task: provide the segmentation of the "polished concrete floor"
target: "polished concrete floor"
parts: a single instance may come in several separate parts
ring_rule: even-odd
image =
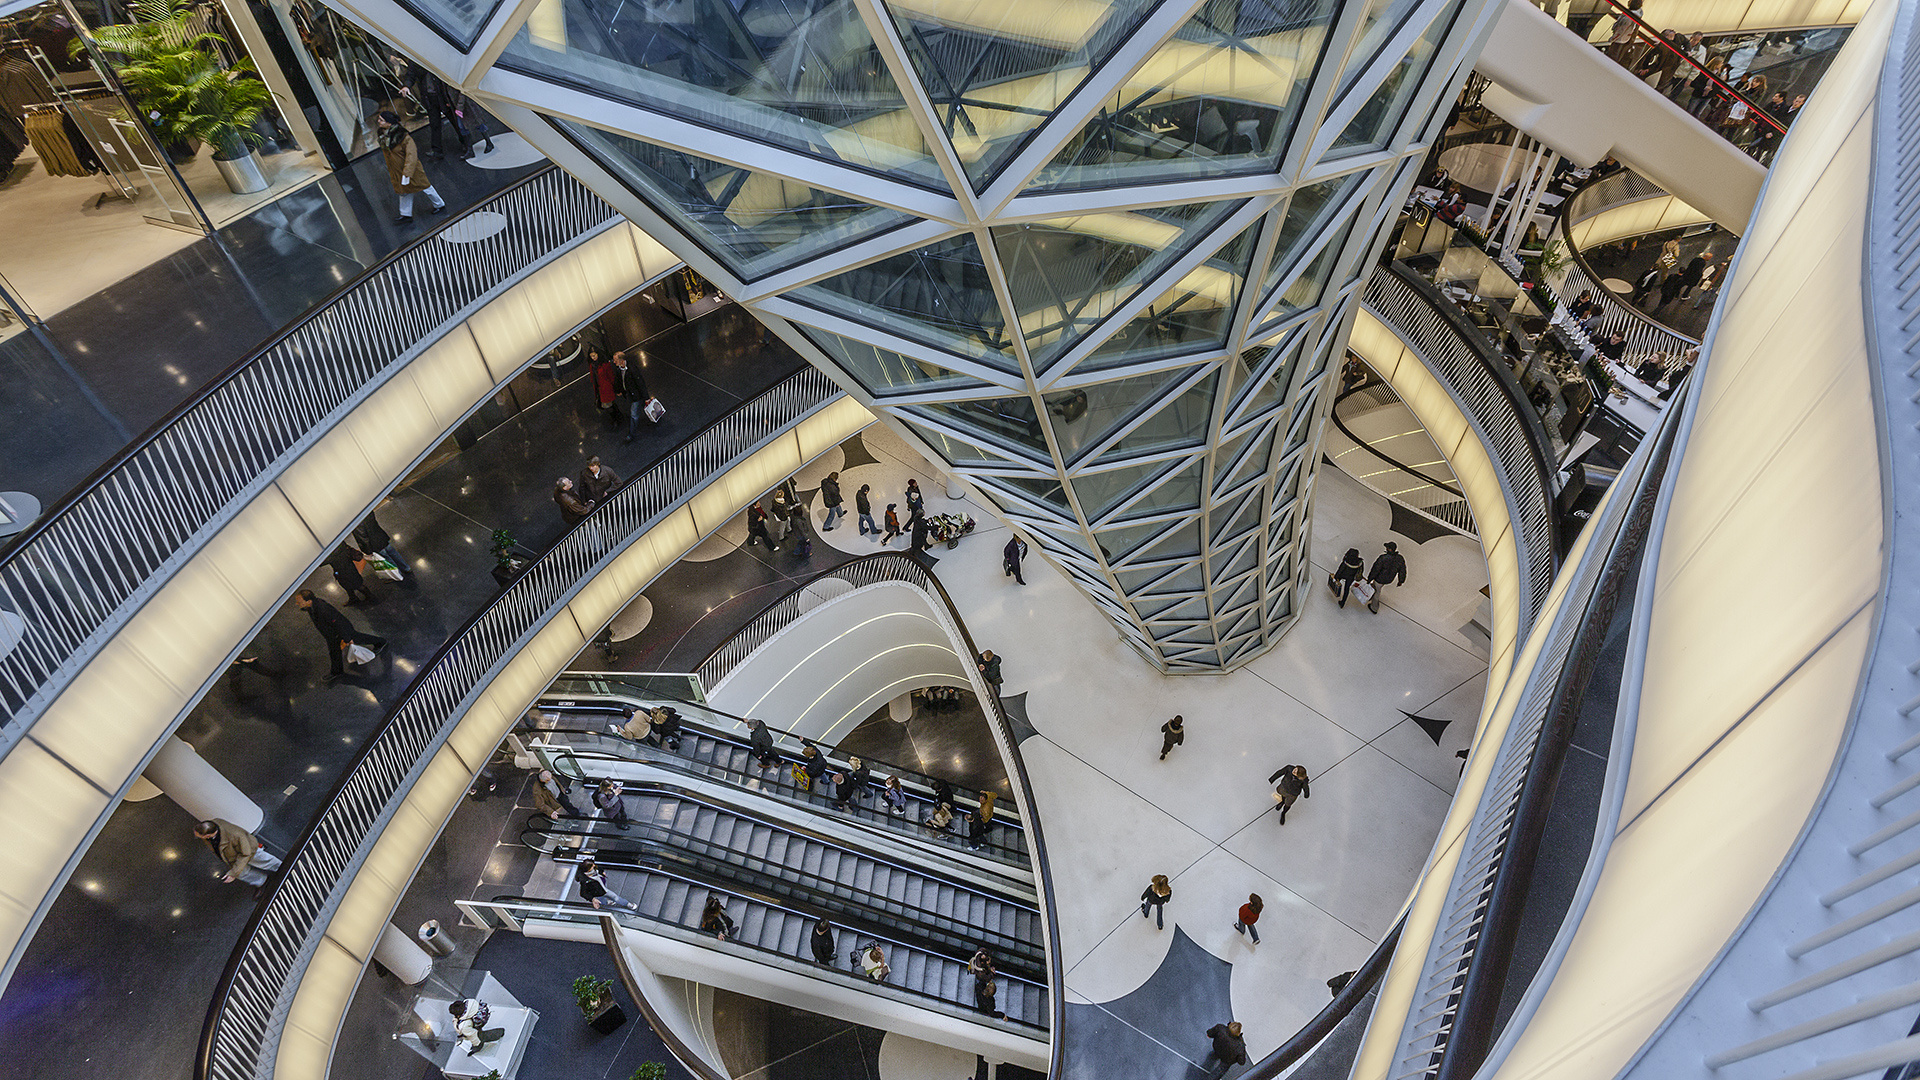
[[[22,333],[0,343],[0,382],[10,389],[0,400],[0,490],[24,490],[51,506],[138,435],[163,418],[221,372],[386,255],[446,219],[421,217],[409,226],[395,226],[392,190],[379,154],[291,191],[219,229],[214,237],[192,238],[145,264],[130,252],[117,262],[126,275],[45,317],[46,342]],[[6,251],[39,257],[4,259],[7,280],[31,298],[41,275],[64,276],[62,230],[88,224],[76,211],[73,215],[40,216],[23,227],[35,240],[17,244],[23,232],[10,224]],[[454,211],[478,203],[541,165],[486,170],[452,158],[432,165],[436,187]],[[141,230],[181,236],[161,226],[136,223]],[[8,194],[0,182],[0,208]]]
[[[266,809],[263,839],[280,852],[299,836],[367,738],[444,641],[498,594],[486,545],[493,529],[510,528],[525,547],[540,551],[563,532],[550,492],[555,475],[576,473],[587,455],[598,454],[618,475],[629,477],[736,406],[800,368],[802,361],[784,347],[767,345],[745,310],[729,304],[696,321],[648,339],[650,387],[670,407],[667,420],[627,445],[596,411],[587,384],[575,380],[542,395],[529,383],[515,386],[521,404],[502,408],[500,425],[413,479],[377,512],[416,574],[410,583],[374,583],[375,605],[353,608],[323,567],[306,584],[336,604],[362,629],[389,638],[392,650],[369,673],[326,686],[326,652],[305,614],[289,607],[274,616],[245,652],[259,663],[235,671],[194,709],[178,734]],[[118,807],[56,902],[0,1000],[0,1060],[35,1078],[89,1077],[97,1071],[74,1046],[138,1045],[119,1068],[136,1076],[176,1080],[189,1074],[206,1004],[254,903],[250,889],[218,883],[213,858],[190,834],[191,818],[170,800],[159,798]]]

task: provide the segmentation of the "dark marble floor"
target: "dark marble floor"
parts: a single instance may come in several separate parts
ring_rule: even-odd
[[[360,628],[390,639],[391,650],[369,673],[327,686],[325,649],[304,614],[290,607],[274,615],[245,651],[259,663],[233,672],[195,707],[178,734],[267,810],[261,835],[280,852],[298,837],[369,735],[440,645],[498,593],[486,548],[493,528],[513,528],[522,544],[538,552],[563,531],[549,492],[555,475],[575,473],[590,453],[624,477],[638,472],[735,406],[799,369],[803,361],[786,349],[763,346],[752,316],[729,304],[695,322],[657,334],[646,342],[650,387],[670,407],[668,419],[628,445],[604,423],[585,385],[575,380],[537,397],[525,385],[499,424],[407,484],[378,511],[416,575],[410,583],[374,583],[375,605],[350,607],[324,567],[306,585],[338,604]],[[190,837],[191,818],[168,799],[117,807],[36,935],[0,1001],[0,1056],[36,1078],[83,1077],[94,1071],[71,1047],[110,1042],[137,1045],[135,1075],[177,1080],[188,1074],[207,1001],[254,902],[249,889],[216,883],[213,857]]]
[[[0,383],[12,389],[0,402],[0,489],[27,491],[51,507],[85,477],[225,369],[381,258],[448,218],[420,218],[412,225],[396,226],[390,185],[381,156],[372,155],[295,190],[46,320],[46,343],[24,333],[0,345]],[[479,169],[451,157],[432,166],[436,188],[455,212],[482,200],[545,163],[501,170]]]
[[[1676,238],[1680,240],[1679,266],[1684,268],[1691,259],[1704,251],[1714,251],[1723,281],[1731,257],[1739,239],[1717,226],[1707,231],[1672,230],[1596,247],[1582,252],[1589,266],[1599,275],[1633,284],[1655,263],[1666,240]],[[1697,339],[1704,335],[1720,291],[1716,288],[1701,301],[1699,292],[1682,301],[1676,290],[1669,302],[1661,304],[1661,291],[1655,289],[1637,306],[1631,303],[1630,289],[1617,295],[1620,300],[1680,334]]]
[[[1007,772],[978,701],[971,693],[964,693],[960,709],[936,713],[919,704],[904,725],[892,719],[887,708],[880,709],[838,742],[837,749],[842,753],[903,766],[975,790],[994,790],[1004,798],[1012,798]]]
[[[1205,1033],[1211,1027],[1234,1019],[1228,985],[1232,965],[1207,952],[1175,925],[1173,942],[1158,968],[1141,987],[1116,1000],[1094,1005],[1069,1002],[1061,1060],[1061,1080],[1099,1080],[1120,1075],[1143,1080],[1183,1080],[1203,1078],[1212,1043]],[[1181,1033],[1176,1039],[1165,1034],[1171,1031]]]

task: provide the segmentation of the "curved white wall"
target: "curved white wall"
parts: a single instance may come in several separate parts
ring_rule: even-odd
[[[893,698],[919,688],[944,684],[971,689],[965,666],[925,592],[905,583],[887,582],[856,589],[807,612],[760,647],[707,693],[713,708],[739,716],[751,716],[804,737],[828,741],[838,739]]]

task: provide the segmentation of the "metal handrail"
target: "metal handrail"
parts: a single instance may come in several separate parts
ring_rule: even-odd
[[[755,630],[761,644],[798,617],[797,607],[789,614],[785,600],[797,598],[799,591],[820,578],[836,575],[858,586],[899,580],[935,594],[971,658],[981,654],[944,585],[925,565],[909,553],[883,552],[860,557],[834,570],[817,574],[805,580],[786,598],[775,602],[749,625],[749,630],[766,619],[779,622],[778,628]],[[1028,807],[1022,817],[1033,862],[1046,932],[1050,995],[1050,1030],[1061,1031],[1065,1022],[1064,975],[1058,925],[1058,911],[1041,823]],[[1016,795],[1034,790],[1019,750],[1019,739],[997,694],[982,695],[987,715],[1005,749]],[[744,658],[723,647],[700,666],[703,677],[715,660],[726,656],[722,674]],[[1048,1075],[1060,1075],[1065,1039],[1052,1039]]]
[[[452,220],[487,211],[507,218],[502,231],[473,243],[446,244],[430,233],[399,249],[219,376],[90,476],[65,503],[26,531],[0,561],[0,606],[25,620],[24,637],[0,658],[0,751],[19,741],[34,718],[156,589],[293,457],[300,453],[440,330],[517,277],[621,218],[615,210],[563,171],[550,169],[531,175]]]
[[[1704,75],[1719,93],[1748,105],[1750,112],[1784,135],[1786,127],[1763,108],[1680,49],[1674,48],[1659,31],[1619,0],[1606,0],[1616,19],[1625,18],[1635,25],[1646,42],[1676,55],[1677,59],[1699,75]]]
[[[682,506],[702,484],[841,395],[839,388],[810,367],[736,409],[680,445],[593,510],[472,619],[428,662],[341,779],[286,860],[286,865],[242,933],[209,1006],[196,1063],[196,1080],[263,1080],[271,1073],[281,1024],[327,918],[390,817],[472,702],[524,644],[630,541]]]
[[[1516,542],[1514,546],[1523,582],[1518,631],[1523,637],[1543,607],[1558,565],[1560,523],[1554,506],[1556,465],[1551,446],[1537,413],[1498,353],[1458,309],[1419,275],[1398,263],[1377,268],[1367,281],[1362,298],[1364,305],[1406,341],[1458,404],[1488,450],[1506,500]]]
[[[1613,181],[1611,177],[1588,181],[1567,200],[1568,211],[1556,221],[1554,237],[1569,255],[1559,282],[1553,284],[1560,301],[1550,321],[1580,348],[1597,348],[1598,344],[1572,315],[1572,302],[1585,292],[1602,309],[1597,331],[1602,336],[1620,332],[1626,345],[1619,363],[1629,371],[1637,367],[1640,361],[1658,354],[1670,358],[1665,370],[1673,372],[1688,351],[1699,346],[1699,340],[1679,333],[1628,303],[1606,287],[1571,238],[1570,227],[1612,206],[1640,201],[1653,196],[1634,192],[1619,201],[1596,207],[1581,197]]]

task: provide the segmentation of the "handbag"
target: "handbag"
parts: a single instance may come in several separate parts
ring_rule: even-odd
[[[371,649],[357,643],[351,643],[347,648],[345,658],[346,662],[358,666],[363,666],[372,662],[376,655]]]
[[[369,556],[365,563],[375,576],[387,581],[398,582],[404,579],[403,573],[392,563],[378,556]]]
[[[649,397],[643,405],[643,413],[650,422],[657,424],[663,419],[666,413],[664,406],[657,397]]]
[[[1364,603],[1371,603],[1378,590],[1373,583],[1363,580],[1358,580],[1353,585],[1352,592]]]

